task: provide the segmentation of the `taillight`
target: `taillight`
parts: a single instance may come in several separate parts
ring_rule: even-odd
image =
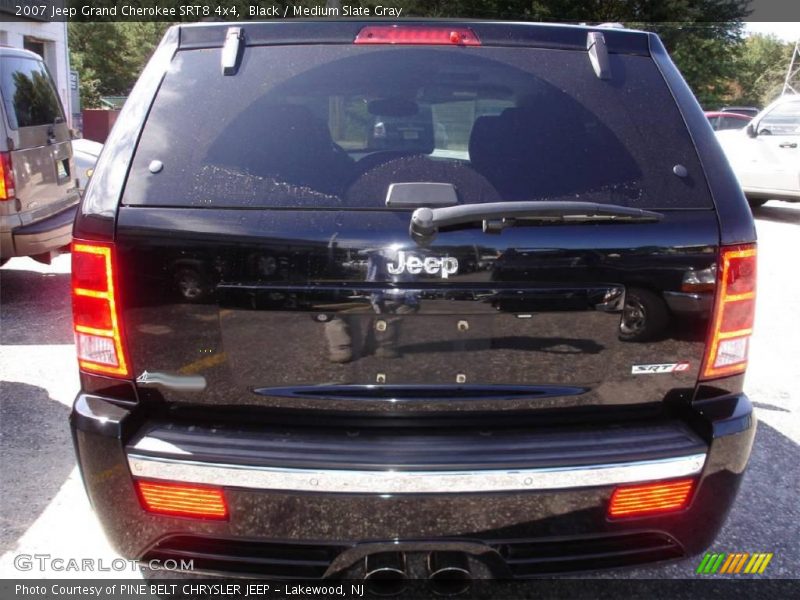
[[[179,516],[214,519],[226,519],[228,515],[228,510],[222,489],[218,488],[163,482],[135,481],[141,503],[144,509],[149,512],[173,516]]]
[[[360,30],[354,41],[355,44],[388,44],[411,45],[447,45],[480,46],[481,42],[475,33],[469,28],[434,27],[420,26],[390,25],[392,26],[366,26]]]
[[[11,157],[10,152],[0,152],[0,201],[10,200],[16,197],[15,182]]]
[[[756,248],[754,244],[723,247],[721,253],[716,297],[712,320],[712,330],[705,357],[702,378],[709,379],[741,373],[746,370],[747,364],[749,343],[753,328],[756,292]]]
[[[608,511],[608,516],[614,518],[652,515],[683,510],[689,503],[694,485],[693,479],[685,479],[673,481],[639,485],[623,486],[616,489],[612,496]]]
[[[79,364],[83,371],[121,377],[129,377],[129,369],[122,338],[119,314],[119,300],[116,284],[114,250],[112,245],[94,242],[75,241],[72,246],[72,289],[74,330]]]

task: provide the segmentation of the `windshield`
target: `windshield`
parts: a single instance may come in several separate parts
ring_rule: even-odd
[[[220,49],[179,51],[155,100],[134,158],[124,203],[170,206],[385,208],[389,185],[404,182],[451,183],[460,203],[553,199],[581,200],[650,208],[711,207],[696,154],[671,95],[651,59],[643,56],[611,55],[612,80],[597,79],[585,52],[546,49],[324,46],[248,47],[236,76],[220,75]],[[674,166],[685,166],[689,177],[676,177]],[[164,166],[154,174],[148,167],[155,160]]]

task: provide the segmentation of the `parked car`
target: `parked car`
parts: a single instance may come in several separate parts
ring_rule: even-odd
[[[718,132],[718,139],[751,205],[756,208],[771,199],[795,202],[800,201],[800,96],[788,95],[780,98],[764,109],[743,130]]]
[[[723,112],[739,114],[751,117],[755,117],[760,111],[759,107],[747,106],[723,106],[719,111]]]
[[[752,118],[751,116],[729,112],[721,112],[707,111],[705,114],[714,130],[740,129],[746,126]]]
[[[85,191],[90,176],[94,168],[100,153],[103,147],[101,143],[83,138],[72,139],[73,156],[81,194]]]
[[[440,592],[479,576],[515,578],[675,559],[701,552],[712,543],[735,499],[755,434],[755,414],[742,388],[753,318],[756,250],[753,218],[744,196],[692,93],[655,34],[597,27],[436,20],[407,23],[370,21],[208,23],[172,26],[145,69],[106,144],[76,220],[72,268],[75,329],[82,385],[71,415],[77,456],[91,503],[116,551],[137,559],[192,559],[195,571],[290,578],[364,577],[372,588],[400,587],[406,577],[426,575]],[[404,98],[444,123],[454,153],[444,156],[433,147],[371,147],[376,125],[370,102]],[[640,313],[657,304],[659,336],[642,335]],[[188,287],[177,274],[195,273]]]
[[[0,46],[0,91],[2,98],[0,105],[0,265],[13,257],[29,256],[48,264],[52,255],[68,248],[77,204],[79,199],[73,168],[70,133],[56,89],[41,57],[29,51]]]
[[[371,109],[375,114],[375,122],[372,134],[371,149],[379,150],[390,150],[398,152],[430,154],[434,148],[447,148],[447,135],[445,127],[434,120],[429,104],[421,108],[416,102],[408,101],[401,102],[394,99],[375,103],[376,107]]]

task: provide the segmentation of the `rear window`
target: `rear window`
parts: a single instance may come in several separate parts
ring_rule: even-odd
[[[49,74],[41,61],[29,58],[8,56],[0,58],[0,89],[9,127],[15,130],[24,127],[55,124],[64,120],[61,105]]]
[[[156,98],[138,144],[124,196],[127,205],[211,207],[384,208],[389,185],[401,182],[432,182],[453,184],[460,202],[572,199],[653,208],[711,207],[711,202],[695,151],[671,95],[653,62],[644,56],[611,55],[612,80],[597,79],[586,53],[560,50],[504,48],[309,46],[247,48],[237,76],[221,76],[219,49],[188,50],[177,53]],[[681,179],[672,172],[676,164],[685,166],[690,176]],[[155,160],[163,167],[150,169]]]

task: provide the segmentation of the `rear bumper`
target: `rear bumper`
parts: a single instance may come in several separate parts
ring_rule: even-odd
[[[360,464],[357,468],[312,468],[304,464],[278,468],[242,461],[234,452],[226,464],[211,452],[180,457],[184,448],[154,443],[156,429],[141,420],[140,415],[95,396],[78,396],[71,419],[79,461],[89,497],[112,543],[123,555],[135,558],[194,558],[197,570],[306,578],[347,573],[366,554],[391,548],[415,552],[456,548],[487,564],[494,577],[525,576],[564,571],[592,569],[676,558],[700,552],[713,541],[734,499],[750,450],[756,426],[750,403],[743,394],[705,402],[694,414],[697,428],[705,430],[703,452],[688,442],[684,454],[648,459],[632,444],[627,462],[618,452],[606,461],[551,467],[530,463],[528,467],[476,468],[474,464],[453,465],[447,471],[418,464],[386,474]],[[140,509],[132,477],[211,483],[224,486],[230,514],[228,521],[209,521],[152,515]],[[699,481],[690,507],[677,514],[610,521],[606,516],[609,499],[616,484],[659,480],[686,476]],[[298,556],[296,561],[280,560],[290,554]],[[379,455],[381,441],[373,442]],[[268,448],[259,457],[270,456]]]
[[[3,258],[10,258],[16,256],[32,256],[54,251],[70,244],[72,239],[72,230],[78,204],[73,205],[51,216],[27,225],[20,226],[2,233],[5,238],[2,245],[3,251]]]
[[[624,463],[605,463],[594,465],[555,468],[491,469],[477,471],[378,471],[295,469],[258,467],[148,457],[128,453],[128,464],[131,471],[137,478],[193,483],[259,490],[294,492],[374,494],[439,494],[562,490],[633,483],[694,476],[700,473],[706,457],[704,453],[672,458]]]

